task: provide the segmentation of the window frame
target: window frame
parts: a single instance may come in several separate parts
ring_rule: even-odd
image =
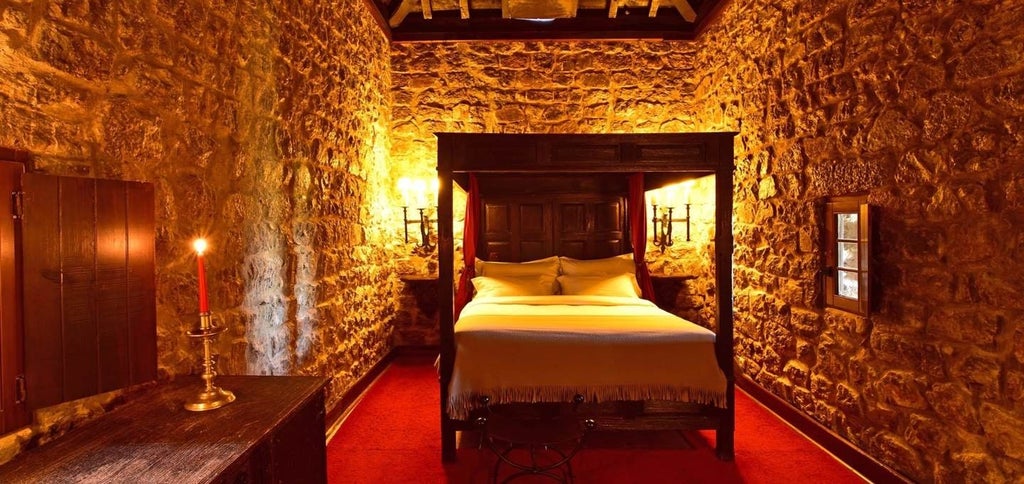
[[[871,267],[870,267],[872,239],[871,222],[871,209],[866,195],[853,195],[851,196],[833,197],[826,200],[824,216],[825,220],[824,242],[825,252],[823,290],[826,307],[831,307],[864,316],[869,314],[871,306]],[[857,227],[858,268],[854,270],[839,268],[839,243],[854,241],[850,239],[839,239],[837,215],[851,213],[858,214]],[[850,298],[838,293],[839,272],[856,272],[858,282],[858,298]]]

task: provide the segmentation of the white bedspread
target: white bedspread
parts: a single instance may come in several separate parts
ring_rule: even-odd
[[[533,296],[476,299],[464,308],[455,327],[456,354],[453,377],[449,389],[448,411],[451,418],[464,419],[478,404],[478,396],[487,395],[493,404],[517,402],[571,402],[574,395],[581,394],[589,401],[640,400],[651,399],[692,402],[725,407],[726,379],[717,364],[714,351],[715,333],[657,308],[653,303],[642,299],[593,296]]]

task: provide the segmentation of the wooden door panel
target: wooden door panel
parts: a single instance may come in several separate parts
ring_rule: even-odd
[[[64,347],[63,351],[64,393],[64,400],[72,400],[95,394],[99,381],[99,367],[97,351],[98,330],[97,325],[96,276],[96,181],[92,179],[76,178],[60,178],[60,222],[61,272],[63,276],[61,304],[63,321]]]
[[[25,316],[26,365],[29,408],[35,409],[152,380],[156,378],[156,352],[154,250],[154,208],[152,184],[28,174],[25,178],[25,212],[23,233],[25,305],[32,308]]]
[[[624,253],[622,248],[623,246],[622,240],[597,240],[595,241],[591,241],[588,246],[588,254],[593,258],[603,258],[610,257]]]
[[[589,229],[588,225],[587,206],[581,203],[559,203],[557,211],[559,215],[559,219],[557,225],[557,230],[561,233],[566,235],[583,236],[587,233]]]
[[[533,239],[542,238],[546,235],[548,228],[546,223],[545,208],[545,204],[533,203],[525,203],[518,206],[519,218],[518,222],[520,233],[523,234],[523,238],[528,238]]]
[[[559,255],[576,259],[587,259],[587,245],[585,241],[579,240],[574,241],[561,241]]]
[[[593,205],[594,219],[594,232],[621,232],[624,227],[623,215],[624,211],[620,202],[598,202]]]
[[[12,162],[0,162],[0,213],[4,214],[0,218],[0,434],[6,433],[28,424],[30,419],[24,402],[18,392],[19,378],[23,378],[24,367],[23,352],[23,337],[21,291],[18,281],[18,250],[16,244],[18,228],[15,217],[10,215],[14,212],[13,193],[20,190],[21,177],[24,170],[24,164]]]
[[[508,203],[492,202],[484,202],[483,219],[480,223],[484,229],[484,235],[481,239],[482,246],[478,244],[478,258],[494,261],[501,260],[509,260],[514,255],[511,242],[513,235],[513,223],[512,208]]]
[[[625,228],[623,201],[620,197],[577,197],[558,200],[554,202],[557,206],[556,211],[555,229],[557,252],[568,257],[587,259],[607,257],[624,253],[627,248],[623,243]]]
[[[550,218],[550,209],[546,203],[520,203],[517,212],[518,216],[516,220],[517,236],[513,238],[518,242],[518,252],[516,260],[521,261],[535,260],[550,255],[551,245]]]
[[[552,255],[561,255],[575,258],[588,259],[617,255],[629,251],[625,239],[624,198],[621,194],[580,196],[563,193],[530,193],[527,197],[496,196],[484,200],[484,216],[478,254],[485,259],[518,262],[542,258]]]
[[[550,244],[546,243],[546,241],[524,241],[520,243],[520,253],[519,260],[524,261],[530,261],[544,258],[550,255]]]
[[[508,204],[500,203],[502,204],[487,203],[484,208],[484,216],[483,225],[487,240],[509,240],[512,231],[511,212],[511,208]]]
[[[111,180],[96,180],[95,202],[96,216],[95,236],[96,240],[95,289],[96,319],[103,322],[97,326],[97,343],[96,354],[98,362],[99,391],[104,392],[127,386],[130,382],[128,299],[127,236],[127,202],[124,182]]]
[[[63,402],[63,333],[61,329],[61,289],[59,211],[60,186],[58,177],[28,173],[23,178],[24,202],[22,240],[23,285],[24,317],[24,328],[26,353],[25,364],[26,384],[30,409],[35,409]]]
[[[479,256],[479,258],[491,261],[510,261],[514,260],[514,252],[510,243],[509,242],[486,242],[485,249]]]
[[[130,383],[135,384],[156,380],[157,374],[155,287],[155,201],[154,186],[148,183],[130,182],[126,184],[127,213],[128,319],[131,323],[130,328]]]

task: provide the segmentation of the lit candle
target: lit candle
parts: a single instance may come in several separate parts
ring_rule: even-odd
[[[407,177],[400,177],[397,183],[397,187],[400,195],[402,199],[402,204],[407,207],[410,206],[409,193],[411,189],[412,185],[412,180]]]
[[[207,294],[207,286],[203,254],[207,247],[207,242],[200,238],[193,241],[193,247],[197,253],[199,308],[199,313],[209,313]]]
[[[665,199],[664,204],[668,207],[675,207],[677,204],[677,195],[678,185],[671,185],[664,188],[666,200]]]
[[[415,196],[415,202],[417,208],[425,208],[427,203],[427,197],[426,193],[427,187],[427,181],[423,179],[415,179],[412,183],[413,189]]]
[[[680,185],[683,196],[683,203],[688,204],[690,203],[690,194],[693,187],[693,181],[689,180]]]

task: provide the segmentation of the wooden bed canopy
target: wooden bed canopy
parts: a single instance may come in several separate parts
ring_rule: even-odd
[[[720,459],[733,458],[734,408],[732,281],[733,132],[715,133],[627,134],[494,134],[438,133],[438,241],[441,356],[440,360],[442,459],[454,461],[456,453],[456,431],[470,428],[469,422],[449,418],[446,405],[455,359],[454,309],[455,285],[452,190],[455,182],[466,188],[470,173],[478,180],[480,196],[477,253],[481,259],[519,262],[557,255],[589,260],[630,252],[626,205],[629,175],[643,172],[646,190],[688,178],[715,175],[715,258],[717,297],[717,331],[714,355],[727,380],[726,409],[692,405],[684,412],[659,412],[649,415],[635,406],[617,407],[619,428],[715,429],[717,433],[717,453]]]

